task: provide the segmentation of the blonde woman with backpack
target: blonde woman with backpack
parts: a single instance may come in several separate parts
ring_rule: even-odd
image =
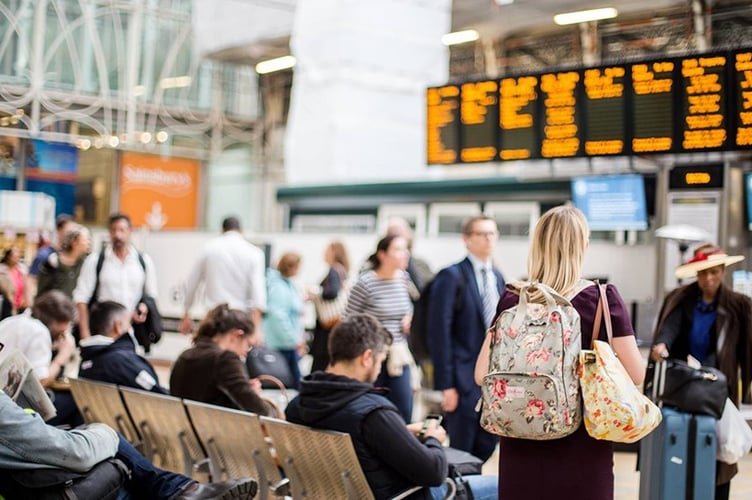
[[[550,440],[533,440],[501,437],[500,441],[499,496],[505,500],[537,498],[554,498],[586,500],[613,500],[614,490],[612,442],[591,439],[582,423],[575,432],[564,437]],[[579,287],[584,257],[589,239],[589,229],[583,213],[574,207],[560,206],[547,211],[537,223],[532,239],[528,265],[529,279],[548,286],[569,300],[580,317],[582,348],[589,349],[598,299],[598,290],[596,286]],[[641,384],[644,373],[644,364],[637,347],[627,308],[614,285],[607,285],[606,294],[610,308],[614,337],[613,348],[635,384]],[[475,381],[480,385],[488,372],[491,335],[487,335],[478,358],[475,369]],[[520,296],[508,287],[502,294],[497,308],[498,312],[517,306]],[[601,340],[606,340],[605,327],[601,327]],[[537,418],[538,414],[531,412],[529,418]]]

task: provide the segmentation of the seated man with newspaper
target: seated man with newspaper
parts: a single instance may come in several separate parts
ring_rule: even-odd
[[[109,499],[122,498],[179,499],[252,499],[257,491],[257,482],[251,478],[205,484],[201,484],[188,477],[156,468],[116,432],[104,424],[90,424],[86,429],[64,430],[46,424],[43,420],[54,416],[55,410],[35,375],[29,362],[18,350],[4,348],[0,343],[0,406],[0,495],[10,500],[16,498],[40,498],[55,492],[61,497]]]

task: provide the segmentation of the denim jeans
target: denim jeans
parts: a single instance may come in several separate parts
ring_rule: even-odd
[[[469,475],[462,477],[467,481],[473,496],[474,500],[498,500],[498,477],[486,475]],[[429,489],[434,500],[442,500],[446,494],[448,485],[444,484],[440,486]]]
[[[413,404],[413,394],[411,384],[411,371],[409,366],[405,366],[402,375],[395,377],[391,377],[387,372],[387,363],[385,362],[377,379],[373,385],[377,387],[388,387],[390,390],[386,397],[395,404],[406,423],[410,423],[412,418]]]
[[[132,445],[119,435],[119,445],[115,457],[123,461],[131,471],[131,476],[118,496],[118,500],[135,499],[171,499],[175,497],[194,481],[186,476],[162,470],[156,467],[135,449]]]
[[[300,373],[299,362],[300,358],[296,349],[279,349],[280,354],[282,355],[287,363],[293,378],[293,389],[300,390],[301,371]]]

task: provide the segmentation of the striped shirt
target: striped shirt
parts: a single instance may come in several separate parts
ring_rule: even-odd
[[[355,313],[372,313],[392,335],[395,342],[403,342],[407,339],[402,331],[401,322],[405,315],[412,313],[413,306],[408,292],[407,275],[404,271],[397,278],[389,279],[382,279],[378,277],[374,270],[362,273],[351,290],[345,313],[346,317]]]

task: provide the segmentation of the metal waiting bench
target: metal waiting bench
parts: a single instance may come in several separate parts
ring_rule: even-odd
[[[70,380],[70,389],[73,397],[86,423],[100,422],[108,425],[119,432],[127,440],[143,453],[142,438],[134,424],[116,385],[75,378]]]
[[[188,400],[183,401],[198,436],[209,456],[209,467],[213,481],[243,477],[255,477],[259,484],[259,499],[266,500],[270,494],[276,495],[286,483],[271,454],[270,446],[258,415],[252,413],[215,406]]]

